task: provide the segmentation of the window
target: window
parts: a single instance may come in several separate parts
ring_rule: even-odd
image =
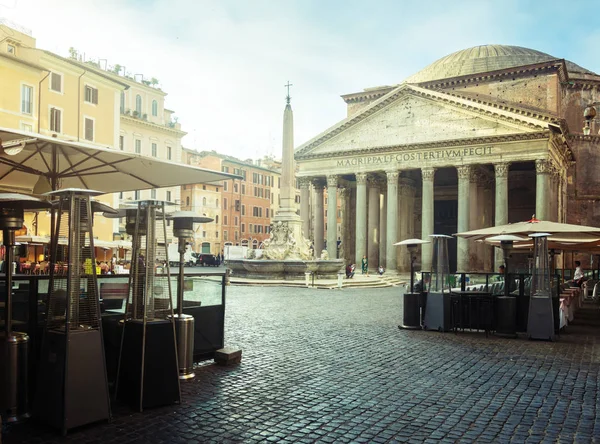
[[[228,190],[228,182],[224,182],[223,187],[223,189],[226,193]]]
[[[204,190],[206,190],[206,185],[203,185],[202,188]],[[218,188],[217,191],[218,193]]]
[[[98,89],[92,87],[86,84],[85,89],[85,99],[84,97],[85,102],[91,103],[94,104],[98,104]]]
[[[229,167],[227,166],[222,166],[222,172],[229,173]]]
[[[216,215],[215,218],[215,223],[218,224],[219,222],[219,215]]]
[[[225,209],[226,211],[227,207],[227,198],[224,198],[223,201],[223,209]]]
[[[152,143],[152,155],[153,157],[157,157],[157,145],[156,143]]]
[[[270,226],[266,225],[268,226],[265,226],[265,233],[268,233],[266,234],[270,233]]]
[[[21,130],[28,132],[33,132],[33,126],[30,124],[24,123],[22,122],[20,126]]]
[[[52,107],[51,109],[50,107],[50,131],[53,131],[59,133],[61,132],[61,124],[62,111],[56,108]]]
[[[242,184],[241,187],[241,194],[245,194],[244,195],[246,194],[246,189],[244,184]]]
[[[158,114],[158,105],[156,100],[153,100],[152,103],[152,116],[157,116]]]
[[[120,97],[120,110],[121,114],[124,114],[125,112],[125,93],[123,92],[121,92]]]
[[[61,93],[62,91],[62,75],[54,72],[51,73],[50,82],[50,89],[53,91]]]
[[[123,199],[123,194],[125,193],[121,192],[119,194],[119,199],[123,200],[121,199]]]
[[[206,238],[206,231],[203,231],[202,233],[202,237],[205,238]]]
[[[239,221],[237,216],[235,216],[234,219],[234,226],[238,226]]]
[[[156,189],[152,189],[151,192],[151,199],[156,199],[156,194],[157,196]]]
[[[242,205],[241,208],[241,215],[244,216],[246,214],[245,209],[245,205]]]
[[[219,206],[219,199],[216,199],[216,208],[220,207]]]
[[[140,154],[141,154],[141,140],[137,139],[135,141],[135,153]]]
[[[235,200],[235,211],[240,211],[240,200]]]
[[[278,188],[281,188],[281,178],[278,178]]]
[[[166,191],[166,201],[170,202],[171,200],[171,191]]]
[[[223,233],[223,240],[226,241],[228,240],[228,233],[229,232],[225,231]]]
[[[248,224],[248,229],[250,233],[252,233],[253,227],[253,225],[252,224]]]
[[[134,194],[134,198],[135,200],[139,200],[140,198],[140,191],[135,191]]]
[[[268,219],[269,217],[269,208],[266,208],[265,211],[266,214],[265,215]]]
[[[245,231],[245,224],[242,224],[241,227],[241,232],[244,233]]]
[[[135,111],[137,112],[138,116],[141,116],[142,112],[142,99],[140,95],[136,95],[136,104]]]
[[[33,87],[26,85],[21,85],[21,112],[24,114],[33,114]]]
[[[202,204],[204,206],[208,205],[207,204],[207,200],[206,197],[203,197]]]
[[[234,193],[236,193],[236,195],[239,191],[239,187],[237,183],[234,183]]]
[[[227,215],[224,215],[223,218],[223,225],[228,225],[228,219]]]
[[[14,45],[8,44],[7,45],[7,53],[15,55],[16,53],[16,47]]]
[[[216,238],[220,237],[219,236],[219,232],[217,230],[215,233]]]
[[[172,159],[172,152],[171,147],[167,147],[167,159],[170,160]]]
[[[236,242],[239,238],[239,232],[237,231],[235,231],[235,237],[234,235]]]
[[[94,139],[94,120],[89,118],[84,118],[84,138],[89,141],[93,141]]]
[[[124,136],[119,136],[119,146],[120,150],[124,150]]]
[[[188,195],[186,198],[186,206],[188,206],[189,208],[190,203],[190,199]]]

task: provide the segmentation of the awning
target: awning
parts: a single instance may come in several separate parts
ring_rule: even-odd
[[[0,188],[30,194],[41,194],[49,191],[70,188],[82,188],[96,190],[106,193],[139,190],[211,182],[230,179],[239,179],[239,176],[158,159],[108,148],[102,148],[81,142],[67,141],[34,133],[24,132],[0,127]]]

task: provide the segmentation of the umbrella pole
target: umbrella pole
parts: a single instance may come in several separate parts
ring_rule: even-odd
[[[12,270],[13,252],[12,248],[14,244],[14,231],[5,229],[3,232],[3,242],[6,252],[5,256],[7,264],[5,269],[6,283],[5,314],[5,329],[6,335],[5,337],[7,342],[12,330]]]

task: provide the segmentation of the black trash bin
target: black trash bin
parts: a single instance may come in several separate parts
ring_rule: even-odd
[[[517,298],[513,296],[498,296],[496,299],[496,335],[502,337],[516,338],[517,322]]]
[[[420,297],[421,293],[405,293],[403,296],[404,301],[403,306],[403,323],[398,327],[405,329],[421,329],[420,301]]]

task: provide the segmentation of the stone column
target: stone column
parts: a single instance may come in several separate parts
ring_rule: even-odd
[[[399,225],[397,241],[404,240],[415,237],[414,229],[415,217],[415,193],[414,182],[407,178],[401,178],[398,187],[398,201]],[[396,258],[400,272],[410,272],[410,257],[406,246],[396,247]]]
[[[480,201],[480,197],[478,193],[478,183],[480,183],[480,172],[478,167],[474,167],[470,179],[470,197],[471,199],[469,207],[469,230],[473,230],[482,228],[483,208],[479,205]],[[469,248],[470,252],[469,267],[470,271],[482,271],[482,256],[478,248],[481,243],[477,243],[474,241],[469,241]]]
[[[540,220],[548,220],[549,215],[548,200],[548,193],[550,184],[550,180],[549,178],[551,170],[551,163],[547,160],[538,159],[535,163],[536,167],[536,218]]]
[[[472,170],[470,165],[457,166],[458,178],[458,215],[457,228],[458,232],[469,231],[470,213],[470,185]],[[469,272],[469,259],[470,255],[469,242],[467,239],[457,238],[457,272]]]
[[[309,239],[310,237],[310,186],[311,182],[308,177],[299,178],[300,190],[300,198],[301,202],[300,209],[300,215],[302,222],[302,230],[304,238]]]
[[[508,223],[508,183],[509,163],[499,163],[494,165],[495,171],[495,226],[504,225]],[[503,253],[499,248],[495,248],[495,263],[494,272],[503,262]]]
[[[486,179],[483,184],[483,198],[479,201],[482,203],[484,214],[483,223],[483,227],[489,227],[493,226],[494,210],[494,194],[495,192],[493,188],[494,183],[493,180]],[[483,269],[487,272],[494,272],[494,259],[493,257],[495,248],[492,246],[482,242],[481,245],[482,245],[484,254]]]
[[[379,225],[380,197],[379,183],[375,177],[371,176],[368,180],[368,230],[367,245],[369,268],[376,268],[379,264]]]
[[[421,236],[423,240],[427,240],[431,241],[429,235],[433,234],[434,228],[434,182],[435,168],[421,168],[422,182],[422,214],[421,218],[422,222]],[[430,271],[432,262],[432,243],[427,244],[423,244],[421,249],[422,253],[421,268],[422,271]]]
[[[327,251],[330,259],[337,259],[337,197],[338,175],[329,175],[327,178],[327,193],[328,197],[327,224]]]
[[[394,247],[393,244],[399,241],[397,228],[398,220],[398,183],[399,171],[386,171],[387,179],[387,193],[386,236],[387,247],[386,252],[386,267],[388,271],[397,271],[397,253],[396,249],[400,247]]]
[[[381,265],[386,269],[388,268],[386,259],[387,241],[387,192],[383,189],[385,186],[382,182],[379,188],[383,191],[380,195],[379,233],[379,265]]]
[[[356,173],[356,224],[355,247],[356,266],[360,267],[362,259],[367,253],[367,186],[367,173]]]
[[[314,227],[314,252],[315,258],[320,258],[324,245],[324,216],[323,195],[324,185],[322,181],[317,179],[313,181],[313,184],[315,193],[314,212],[315,216]]]
[[[339,252],[339,257],[344,259],[345,263],[352,262],[354,259],[350,256],[351,252],[350,248],[349,231],[349,214],[350,216],[349,207],[349,189],[344,187],[339,187],[338,192],[340,202],[341,220],[340,232],[341,244]]]

